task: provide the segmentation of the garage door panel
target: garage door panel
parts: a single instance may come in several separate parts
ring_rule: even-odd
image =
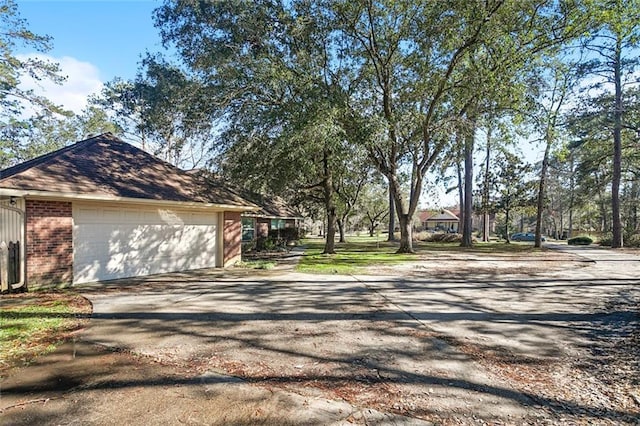
[[[216,266],[217,240],[217,214],[161,209],[134,210],[128,209],[82,209],[74,209],[74,282],[79,283],[151,274]],[[106,222],[98,223],[100,218]]]

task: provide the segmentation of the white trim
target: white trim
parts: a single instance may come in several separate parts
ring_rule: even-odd
[[[81,194],[69,192],[56,192],[33,190],[20,190],[4,188],[0,188],[0,196],[13,196],[34,199],[78,200],[83,201],[106,201],[128,203],[177,206],[185,208],[191,208],[214,209],[221,211],[237,211],[241,212],[250,211],[257,211],[259,207],[244,206],[227,204],[223,204],[199,202],[192,202],[161,200],[134,198],[95,194]]]
[[[242,213],[241,216],[244,217],[254,218],[269,219],[274,219],[295,220],[301,220],[305,218],[301,217],[297,217],[281,216],[277,216],[259,215],[253,214],[249,211],[246,213]]]

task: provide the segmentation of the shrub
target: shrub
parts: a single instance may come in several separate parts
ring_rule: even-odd
[[[256,242],[254,241],[244,241],[246,242],[242,242],[241,247],[242,253],[245,253],[250,252],[256,249]]]
[[[285,228],[281,229],[273,229],[269,231],[269,237],[275,240],[282,240],[286,244],[293,241],[298,241],[300,237],[299,233],[297,228]]]
[[[421,231],[419,232],[413,233],[413,240],[416,241],[429,241],[429,239],[433,234],[429,232],[425,231]]]
[[[578,236],[573,238],[572,238],[567,241],[569,245],[588,245],[592,244],[593,240],[590,237],[586,236]]]
[[[436,233],[430,235],[425,241],[433,242],[450,243],[462,243],[462,235],[455,233]]]
[[[261,236],[256,239],[256,251],[270,251],[274,250],[277,246],[277,241],[276,241],[270,237],[265,237]]]
[[[599,243],[602,246],[609,246],[609,248],[612,244],[612,238],[613,240],[612,234],[605,234],[600,238]]]
[[[625,247],[629,247],[640,248],[640,234],[634,234],[629,237],[624,241],[624,245]]]

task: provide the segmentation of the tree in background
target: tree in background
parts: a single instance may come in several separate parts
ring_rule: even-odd
[[[364,187],[355,208],[356,215],[359,215],[359,220],[368,230],[370,238],[374,236],[376,231],[383,221],[388,217],[389,211],[387,203],[388,195],[386,184],[372,182]]]
[[[60,84],[65,79],[59,75],[59,68],[57,64],[34,58],[23,59],[15,55],[14,51],[17,45],[27,45],[40,52],[45,52],[51,49],[51,37],[37,35],[28,30],[26,21],[20,18],[16,1],[10,0],[0,0],[0,165],[1,169],[26,159],[25,155],[31,149],[30,145],[37,142],[29,139],[29,129],[34,120],[28,120],[27,110],[31,111],[38,116],[49,120],[57,114],[63,114],[62,108],[54,105],[44,97],[36,95],[32,90],[25,90],[20,87],[21,78],[27,76],[38,81],[46,79]]]
[[[142,148],[175,165],[187,168],[202,166],[211,158],[209,140],[213,137],[216,119],[214,112],[208,105],[209,93],[206,87],[195,77],[189,76],[178,67],[169,63],[159,55],[148,55],[141,63],[137,77],[131,81],[114,80],[106,84],[100,96],[96,97],[92,100],[93,107],[107,109],[119,127],[140,144]]]
[[[551,154],[554,147],[559,141],[559,130],[561,126],[562,111],[565,107],[567,99],[578,81],[575,64],[565,60],[554,60],[546,66],[541,74],[540,83],[541,90],[531,115],[534,120],[536,131],[541,134],[545,147],[540,169],[537,198],[537,206],[535,236],[535,247],[541,247],[542,239],[543,212],[545,207],[546,185]]]
[[[577,198],[586,200],[583,207],[593,204],[597,206],[595,210],[599,217],[597,229],[603,233],[612,232],[612,188],[611,183],[614,172],[610,141],[615,125],[614,113],[610,107],[614,101],[614,94],[606,92],[585,97],[575,109],[567,113],[567,130],[572,139],[568,148],[571,153],[571,160],[575,162],[576,176],[575,183]],[[620,133],[621,149],[620,173],[621,177],[621,193],[619,198],[621,203],[621,222],[626,224],[626,233],[629,238],[634,231],[631,231],[634,214],[633,209],[638,200],[634,196],[634,188],[639,179],[638,171],[640,164],[640,147],[638,143],[637,119],[640,115],[640,98],[637,89],[625,91],[626,108],[623,115],[622,128]]]
[[[592,60],[583,64],[586,72],[598,78],[600,87],[603,83],[613,85],[613,96],[611,104],[605,109],[611,113],[613,142],[612,149],[611,201],[612,223],[612,248],[621,248],[623,244],[623,230],[621,214],[620,192],[622,176],[622,131],[624,127],[624,91],[627,84],[633,82],[633,72],[638,63],[638,57],[631,52],[637,47],[640,39],[640,0],[593,0],[589,2],[591,16],[595,23],[596,30],[592,37],[585,40],[584,48],[596,57]]]
[[[517,155],[505,150],[501,150],[496,157],[496,167],[491,171],[488,179],[481,179],[482,182],[489,182],[491,188],[488,188],[490,206],[487,208],[504,213],[505,217],[505,238],[508,244],[510,241],[510,226],[513,218],[512,213],[517,209],[533,205],[534,195],[534,183],[529,178],[533,169],[531,165],[526,163]]]

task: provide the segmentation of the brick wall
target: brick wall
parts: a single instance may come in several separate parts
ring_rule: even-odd
[[[241,241],[242,233],[241,216],[239,212],[224,212],[223,243],[223,266],[226,267],[238,262],[241,260]]]
[[[73,280],[73,235],[72,206],[71,202],[32,200],[26,200],[26,270],[27,286],[32,287],[70,285]]]

